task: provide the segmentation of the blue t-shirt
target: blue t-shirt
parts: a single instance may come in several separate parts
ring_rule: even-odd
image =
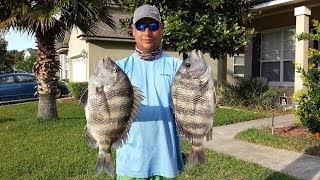
[[[127,141],[121,148],[117,149],[116,156],[116,167],[117,175],[140,178],[145,178],[153,176],[162,176],[170,178],[176,177],[179,171],[182,171],[183,165],[180,146],[180,140],[177,131],[171,103],[171,84],[175,74],[182,62],[181,60],[164,53],[160,57],[152,61],[146,61],[133,54],[123,59],[116,62],[124,71],[128,76],[132,84],[140,90],[145,98],[142,102],[141,110],[132,124],[129,132]]]

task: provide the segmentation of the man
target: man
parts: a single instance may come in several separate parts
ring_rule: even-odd
[[[179,171],[182,171],[183,165],[180,146],[180,142],[175,123],[171,102],[171,97],[170,92],[172,80],[182,61],[167,54],[162,51],[161,46],[162,33],[164,27],[161,21],[159,10],[155,7],[150,5],[143,5],[135,10],[133,20],[132,31],[136,44],[134,53],[119,61],[117,63],[129,77],[133,85],[137,87],[145,98],[142,102],[141,110],[131,126],[127,140],[121,148],[117,149],[116,158],[117,179],[137,179],[141,178],[150,179],[175,179]]]

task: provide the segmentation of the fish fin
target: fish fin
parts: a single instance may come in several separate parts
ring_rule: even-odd
[[[209,82],[207,79],[206,81],[202,82],[204,81],[200,81],[199,91],[202,93],[206,92],[207,90],[208,92],[209,86]]]
[[[110,108],[104,91],[104,86],[100,86],[102,87],[97,87],[95,88],[97,93],[101,98],[105,100],[104,103],[106,106],[106,111],[109,117],[110,117]]]
[[[208,91],[209,87],[209,81],[200,81],[199,86],[194,90],[195,92],[194,96],[193,94],[193,99],[197,99],[199,100],[202,96],[203,98],[203,94],[207,91]]]
[[[193,113],[197,112],[196,111],[196,107],[199,102],[203,102],[204,100],[204,95],[207,90],[208,92],[209,86],[209,82],[207,81],[200,81],[200,83],[198,87],[197,86],[196,90],[194,90],[195,92],[192,97],[191,100],[192,98],[193,106]]]
[[[93,137],[87,127],[86,125],[83,132],[83,134],[85,139],[87,143],[90,148],[96,148],[98,147],[97,142]]]
[[[142,94],[142,93],[137,87],[133,86],[133,106],[131,111],[129,120],[126,127],[121,135],[114,144],[114,147],[120,147],[127,138],[128,133],[130,128],[133,121],[140,111],[141,109],[141,103],[145,97]]]
[[[206,139],[207,141],[212,140],[212,130],[213,132],[212,127],[206,132],[205,136],[206,134]]]
[[[88,97],[88,88],[87,88],[80,98],[79,104],[84,107],[86,106]]]
[[[176,120],[176,124],[178,131],[178,132],[182,138],[187,140],[190,141],[192,140],[192,137],[190,133],[188,133],[185,129],[184,131],[183,125]]]
[[[113,177],[114,175],[114,167],[112,159],[111,154],[104,155],[99,153],[96,165],[95,175],[98,176],[104,169],[108,174],[109,176]]]
[[[204,147],[202,146],[198,147],[192,146],[189,154],[187,165],[186,164],[187,169],[191,169],[194,165],[198,164],[203,165],[205,164],[205,160]]]

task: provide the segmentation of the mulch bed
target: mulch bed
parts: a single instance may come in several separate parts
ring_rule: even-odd
[[[314,136],[313,134],[308,131],[309,130],[301,126],[295,125],[293,125],[288,127],[275,128],[274,131],[277,134],[289,136],[298,136],[309,137]]]

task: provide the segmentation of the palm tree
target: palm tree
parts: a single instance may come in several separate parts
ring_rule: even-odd
[[[75,26],[85,33],[91,33],[93,34],[97,32],[96,22],[101,21],[112,28],[115,29],[115,24],[109,11],[108,10],[109,5],[112,3],[111,0],[0,0],[0,31],[8,31],[11,29],[26,32],[31,35],[35,35],[38,49],[37,54],[37,60],[33,69],[37,77],[37,90],[39,98],[38,111],[38,117],[46,119],[51,118],[57,118],[58,116],[56,105],[55,95],[57,87],[55,85],[58,78],[56,74],[59,70],[60,66],[59,61],[56,61],[55,56],[55,46],[56,39],[63,38],[65,34]]]

